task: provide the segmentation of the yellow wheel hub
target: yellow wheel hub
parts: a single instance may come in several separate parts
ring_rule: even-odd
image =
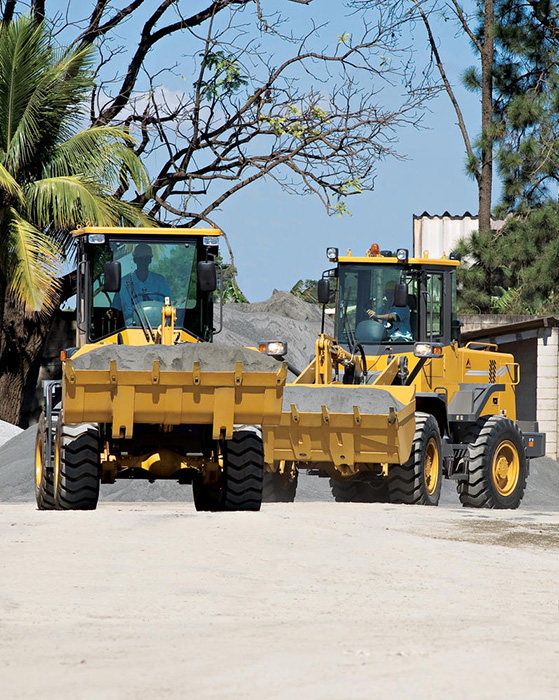
[[[520,462],[518,452],[516,446],[510,441],[506,440],[499,444],[494,456],[492,464],[492,475],[494,484],[499,494],[505,497],[513,493],[519,481],[520,469]]]
[[[439,480],[439,472],[440,456],[436,439],[433,436],[428,442],[425,453],[424,468],[424,475],[426,490],[429,495],[432,495],[436,492]]]
[[[42,479],[43,468],[42,441],[39,437],[36,442],[35,457],[35,476],[36,484],[37,488],[41,488],[40,487]]]

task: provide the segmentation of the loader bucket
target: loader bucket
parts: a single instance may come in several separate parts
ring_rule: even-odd
[[[231,439],[234,424],[270,425],[279,423],[281,415],[282,394],[287,374],[287,363],[278,364],[275,359],[248,349],[216,346],[205,343],[186,343],[170,346],[162,345],[134,346],[112,344],[79,352],[65,362],[63,377],[63,410],[65,423],[95,422],[112,424],[113,437],[131,438],[135,424],[158,424],[165,425],[200,424],[213,426],[213,439]]]
[[[344,465],[353,466],[357,463],[404,463],[410,455],[415,429],[415,389],[411,387],[392,387],[388,390],[367,386],[319,386],[289,385],[284,389],[282,414],[279,426],[264,429],[265,461],[280,460],[315,463],[328,462],[338,466]]]

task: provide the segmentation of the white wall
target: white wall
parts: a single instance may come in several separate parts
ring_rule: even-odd
[[[423,257],[424,251],[428,251],[431,258],[440,258],[444,254],[449,255],[454,249],[461,238],[468,237],[472,231],[478,231],[478,217],[467,213],[462,216],[452,216],[446,213],[440,216],[436,215],[432,216],[425,214],[418,216],[414,215],[413,222],[414,257]],[[500,220],[493,220],[492,225],[493,230],[501,228],[504,222]]]

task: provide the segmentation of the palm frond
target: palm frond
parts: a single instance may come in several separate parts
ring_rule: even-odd
[[[22,17],[7,25],[3,25],[0,30],[0,141],[3,151],[9,156],[12,150],[14,134],[27,107],[29,99],[37,82],[45,70],[45,63],[49,58],[49,48],[47,38],[37,25],[33,25],[28,18]],[[37,128],[35,124],[34,134]]]
[[[65,52],[58,59],[51,48],[43,25],[29,27],[23,22],[18,40],[13,42],[17,66],[13,63],[6,103],[7,111],[10,117],[7,127],[6,152],[11,172],[15,173],[30,167],[38,154],[52,148],[59,140],[67,138],[81,118],[78,106],[92,85],[91,75],[86,69],[91,63],[94,50],[90,47]],[[20,66],[26,66],[25,71]]]
[[[48,237],[19,215],[14,209],[10,209],[6,218],[8,264],[7,275],[9,282],[8,293],[15,302],[20,304],[25,313],[55,310],[56,294],[59,284],[56,278],[60,271],[60,262],[59,251]]]
[[[0,191],[3,190],[11,197],[15,199],[21,206],[24,202],[23,193],[19,184],[12,176],[10,172],[6,169],[2,163],[0,163]]]
[[[91,179],[105,181],[109,192],[119,188],[123,176],[134,184],[138,192],[147,192],[150,188],[150,180],[144,166],[131,147],[135,142],[126,131],[117,127],[104,126],[85,129],[73,135],[67,140],[59,145],[53,153],[51,159],[45,166],[44,177],[70,175],[87,173]]]
[[[50,225],[65,229],[73,228],[78,224],[87,222],[102,226],[119,225],[124,214],[138,223],[146,219],[139,208],[106,195],[101,185],[81,175],[43,178],[29,185],[26,189],[27,215],[42,228],[46,228]]]

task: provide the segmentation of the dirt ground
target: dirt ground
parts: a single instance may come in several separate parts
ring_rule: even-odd
[[[0,696],[11,699],[253,698],[558,698],[559,687],[559,514],[556,510],[478,511],[450,505],[434,508],[316,501],[264,505],[260,513],[196,513],[191,502],[101,503],[95,512],[38,512],[33,503],[0,503]]]

